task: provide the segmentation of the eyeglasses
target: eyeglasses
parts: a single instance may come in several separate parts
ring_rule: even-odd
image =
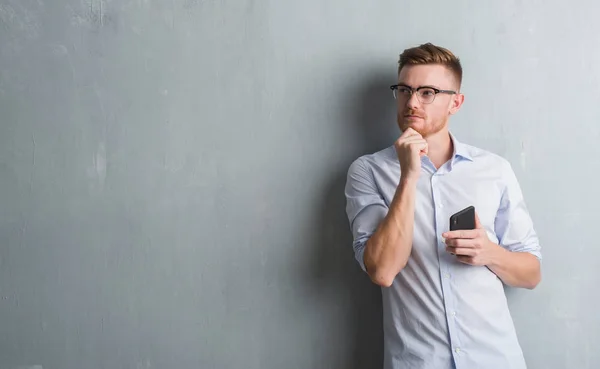
[[[433,87],[427,86],[422,86],[415,89],[405,85],[393,85],[389,87],[392,91],[392,92],[395,99],[404,99],[408,100],[411,96],[413,92],[417,92],[417,97],[420,102],[424,104],[428,104],[433,102],[437,94],[441,93],[452,94],[456,94],[456,91],[448,90],[441,90]]]

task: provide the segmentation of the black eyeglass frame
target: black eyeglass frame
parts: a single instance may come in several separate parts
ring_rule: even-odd
[[[423,89],[428,89],[433,90],[435,94],[433,99],[430,103],[434,101],[437,94],[442,93],[451,94],[455,94],[459,93],[457,91],[449,90],[444,90],[440,89],[430,86],[421,86],[417,88],[413,88],[409,86],[402,84],[396,84],[389,87],[392,91],[395,99],[396,97],[396,92],[400,86],[411,90],[411,97],[414,92],[418,92]],[[421,102],[422,102],[418,94],[417,96]]]

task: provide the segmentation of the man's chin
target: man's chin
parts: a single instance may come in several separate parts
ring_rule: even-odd
[[[400,128],[403,132],[407,130],[409,128],[411,128],[421,135],[423,135],[424,131],[422,126],[417,122],[411,121],[402,121],[400,124]]]

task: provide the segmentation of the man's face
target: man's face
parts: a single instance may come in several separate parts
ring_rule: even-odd
[[[397,91],[398,114],[397,119],[399,127],[403,131],[410,127],[417,131],[424,137],[432,135],[446,128],[449,116],[457,112],[463,102],[464,96],[460,94],[437,93],[431,103],[423,103],[415,90],[411,95]],[[406,87],[415,89],[423,86],[427,86],[442,90],[449,90],[458,91],[458,83],[450,70],[443,65],[409,65],[403,67],[399,74],[398,84],[405,87],[400,89],[406,91]]]

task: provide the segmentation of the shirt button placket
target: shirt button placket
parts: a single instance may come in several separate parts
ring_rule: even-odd
[[[435,229],[440,245],[438,251],[440,254],[440,265],[441,273],[443,278],[442,283],[442,292],[445,297],[444,302],[446,310],[450,316],[449,319],[454,320],[457,314],[452,305],[452,300],[449,296],[451,290],[449,286],[451,278],[452,277],[448,265],[442,260],[446,260],[441,255],[446,252],[445,249],[445,244],[441,236],[441,235],[446,219],[443,209],[444,209],[444,204],[436,188],[439,183],[439,175],[433,175],[431,181],[432,195],[434,204],[436,224]],[[449,322],[450,345],[451,343],[455,356],[459,356],[461,349],[457,344],[454,321]]]

